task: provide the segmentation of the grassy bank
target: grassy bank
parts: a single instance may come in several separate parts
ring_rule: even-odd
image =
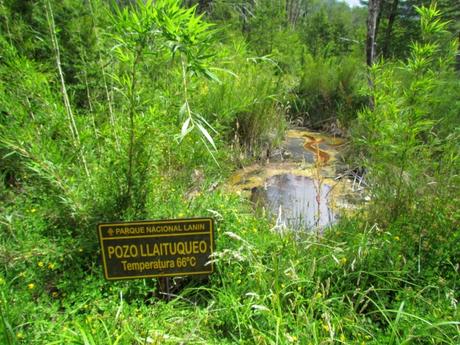
[[[411,224],[396,223],[386,228],[359,219],[343,220],[321,238],[306,234],[281,235],[271,230],[270,224],[253,216],[250,206],[238,196],[228,196],[217,192],[196,198],[191,204],[177,202],[177,216],[212,215],[217,220],[217,272],[207,279],[179,279],[171,292],[178,295],[170,302],[159,300],[155,280],[147,280],[109,283],[104,280],[95,245],[96,237],[77,240],[71,236],[37,235],[46,230],[40,222],[42,211],[25,202],[23,210],[29,220],[16,227],[15,238],[4,238],[2,255],[11,259],[4,266],[1,283],[3,343],[52,344],[227,344],[238,343],[277,344],[320,344],[324,343],[369,344],[436,343],[455,344],[459,338],[458,310],[455,304],[459,284],[454,258],[438,257],[438,264],[428,256],[436,243],[427,238],[418,244],[403,234],[410,230]],[[449,227],[449,220],[440,220],[437,228]],[[424,248],[423,252],[414,253],[419,244]]]

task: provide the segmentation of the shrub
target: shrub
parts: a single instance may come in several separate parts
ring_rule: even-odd
[[[274,60],[267,57],[254,57],[247,52],[245,44],[237,39],[233,43],[233,48],[222,53],[226,59],[231,57],[232,62],[223,66],[231,73],[221,73],[221,83],[209,85],[209,91],[200,98],[202,111],[210,116],[226,135],[226,139],[235,143],[237,151],[240,149],[252,156],[257,157],[281,140],[285,127],[284,111],[279,101],[282,95],[281,78],[275,74],[279,68]]]
[[[354,118],[357,111],[365,104],[366,98],[362,96],[359,92],[363,78],[358,71],[362,69],[363,65],[360,61],[352,57],[343,57],[339,58],[333,57],[327,58],[317,57],[315,58],[308,54],[304,57],[301,78],[298,84],[292,91],[290,99],[290,108],[291,117],[301,119],[303,124],[312,127],[320,127],[325,124],[338,120],[344,125],[348,125]]]
[[[444,24],[439,18],[440,14],[435,6],[417,9],[421,17],[423,42],[412,43],[410,59],[400,63],[382,63],[373,68],[375,110],[367,109],[359,113],[359,124],[354,134],[355,142],[366,158],[361,162],[366,168],[372,196],[371,218],[384,226],[389,224],[406,245],[401,248],[405,257],[417,256],[418,261],[411,271],[420,274],[424,272],[430,276],[437,274],[450,274],[449,263],[458,259],[458,251],[451,247],[451,239],[455,237],[458,227],[459,188],[460,155],[459,136],[459,117],[453,118],[451,114],[458,112],[458,103],[455,98],[458,93],[458,82],[453,82],[455,74],[453,69],[455,46],[444,39]],[[441,93],[443,100],[452,106],[452,110],[441,113],[447,107],[432,97]]]

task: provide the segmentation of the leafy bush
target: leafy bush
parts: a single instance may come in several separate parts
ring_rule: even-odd
[[[373,68],[375,110],[367,109],[359,114],[359,126],[354,135],[356,143],[366,158],[361,163],[366,167],[367,173],[366,177],[371,187],[372,198],[371,217],[383,226],[389,226],[394,234],[405,243],[400,252],[405,258],[416,258],[411,269],[411,274],[422,274],[431,279],[438,275],[445,277],[452,274],[452,263],[458,260],[459,250],[452,247],[452,239],[458,236],[459,181],[458,174],[460,170],[459,117],[453,117],[459,110],[456,98],[459,88],[453,69],[455,46],[444,39],[444,24],[439,18],[440,14],[435,6],[417,9],[421,17],[423,43],[413,42],[409,59],[401,63],[383,63]],[[444,101],[452,107],[447,111]],[[435,97],[442,92],[441,101]]]
[[[89,1],[68,15],[60,17],[75,1],[45,1],[38,2],[0,1],[2,31],[0,39],[0,342],[7,344],[252,344],[459,344],[458,300],[459,182],[458,82],[452,68],[452,47],[446,42],[436,10],[420,9],[427,41],[413,46],[411,59],[404,63],[379,65],[374,71],[376,108],[359,113],[359,125],[355,129],[356,145],[367,158],[363,163],[373,196],[369,211],[350,220],[344,218],[321,237],[306,233],[278,234],[265,219],[256,215],[247,199],[214,188],[232,167],[230,144],[257,155],[281,138],[285,125],[283,101],[286,85],[296,79],[298,46],[290,57],[288,43],[299,40],[295,33],[287,44],[278,42],[290,32],[273,27],[268,42],[273,45],[270,56],[258,57],[240,35],[228,32],[221,43],[216,43],[208,28],[191,10],[183,10],[175,0],[123,2],[123,9],[116,9],[101,1]],[[159,300],[154,279],[108,283],[103,280],[95,229],[97,222],[116,219],[193,217],[199,215],[216,218],[216,274],[204,279],[174,278],[173,291],[177,296],[169,303]],[[344,122],[353,118],[352,111],[360,105],[358,65],[353,58],[305,58],[304,78],[293,97],[299,115],[319,108]],[[260,30],[252,33],[263,36],[264,18],[259,18]],[[73,31],[82,26],[86,40]],[[19,5],[21,14],[9,15]],[[222,16],[237,16],[223,9]],[[40,24],[32,32],[29,23]]]
[[[365,105],[366,98],[360,94],[363,77],[359,71],[362,70],[363,64],[359,60],[352,57],[332,58],[313,57],[307,54],[304,58],[301,77],[299,84],[292,90],[291,101],[291,116],[295,118],[300,118],[304,125],[318,127],[328,122],[332,122],[337,119],[344,125],[348,125],[354,118],[357,111]]]
[[[236,39],[230,49],[221,47],[222,53],[228,60],[231,56],[231,62],[223,65],[228,71],[221,73],[221,83],[209,85],[209,90],[199,99],[203,113],[209,114],[218,126],[227,136],[226,140],[233,141],[237,149],[257,157],[280,141],[283,135],[285,127],[285,114],[279,100],[282,95],[280,88],[282,81],[280,77],[275,74],[279,68],[275,61],[267,57],[257,57],[251,56],[243,42]]]

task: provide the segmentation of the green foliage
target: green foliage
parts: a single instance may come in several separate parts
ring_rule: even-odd
[[[284,133],[285,123],[284,113],[280,103],[282,96],[280,89],[282,85],[282,79],[274,74],[279,71],[279,66],[269,57],[255,57],[250,55],[244,43],[239,40],[235,40],[231,48],[222,48],[221,56],[231,56],[231,61],[225,61],[221,64],[227,71],[223,70],[220,74],[221,83],[210,85],[200,99],[202,112],[211,115],[216,124],[225,135],[227,140],[234,140],[235,150],[241,149],[252,156],[259,157],[264,152],[280,141]]]
[[[271,231],[268,222],[252,215],[249,206],[241,197],[216,194],[199,196],[190,203],[179,202],[163,207],[162,212],[176,206],[181,213],[174,216],[212,213],[217,221],[217,253],[214,258],[218,271],[207,281],[178,279],[175,286],[182,290],[177,298],[167,304],[154,298],[155,284],[151,280],[109,283],[102,281],[101,266],[94,265],[81,270],[73,262],[50,261],[39,252],[25,257],[22,266],[13,263],[0,286],[3,296],[2,306],[12,306],[3,315],[13,327],[10,333],[20,342],[33,344],[50,343],[140,344],[149,343],[176,344],[183,341],[207,344],[261,343],[300,344],[308,343],[319,344],[326,341],[351,344],[398,344],[414,341],[418,343],[456,343],[460,336],[458,329],[458,311],[455,306],[455,284],[453,279],[438,283],[412,279],[408,272],[418,260],[409,256],[398,256],[406,244],[397,234],[397,227],[384,231],[377,226],[368,226],[362,220],[345,221],[322,238],[306,234],[280,235]],[[84,257],[77,249],[72,260]],[[20,243],[28,243],[25,234]],[[58,283],[55,288],[51,283],[54,278]]]
[[[315,57],[344,56],[354,51],[356,45],[360,45],[364,38],[364,33],[361,28],[356,27],[356,22],[362,19],[362,13],[357,9],[351,9],[344,4],[335,4],[335,6],[323,6],[311,12],[303,23],[300,29],[301,36],[309,52]]]
[[[364,106],[366,99],[360,93],[363,76],[359,73],[362,68],[362,62],[352,57],[336,58],[328,58],[314,57],[310,55],[304,56],[302,75],[298,86],[293,89],[290,112],[292,117],[296,118],[300,118],[302,123],[312,127],[321,127],[326,122],[332,122],[337,119],[343,124],[348,125],[354,118],[357,110]]]
[[[105,2],[97,0],[33,1],[0,0],[0,342],[7,344],[173,344],[455,344],[460,341],[458,301],[459,223],[459,82],[453,68],[455,48],[436,8],[420,8],[423,41],[412,44],[407,62],[383,62],[373,69],[375,109],[360,112],[353,134],[364,161],[371,200],[366,216],[343,220],[320,237],[297,233],[279,235],[266,220],[257,216],[245,198],[215,189],[246,153],[256,158],[265,155],[282,139],[288,111],[315,126],[326,119],[351,124],[365,100],[359,91],[365,81],[359,49],[364,30],[363,10],[330,1],[267,1],[247,2],[252,8],[243,28],[239,3],[215,0],[205,16],[223,25],[216,31],[190,8],[185,9],[175,0]],[[148,279],[110,283],[103,280],[95,229],[98,221],[194,217],[198,215],[216,218],[216,273],[207,279],[177,278],[173,285],[174,299],[168,303],[159,300],[156,282]],[[183,1],[190,6],[198,1]]]
[[[191,112],[188,99],[187,83],[188,73],[213,76],[206,66],[209,55],[206,51],[210,43],[209,25],[201,21],[195,14],[194,9],[182,9],[177,1],[167,1],[154,2],[138,2],[136,6],[117,10],[113,18],[114,28],[113,38],[116,43],[113,49],[115,56],[119,63],[119,73],[112,76],[119,88],[120,95],[125,98],[127,106],[125,110],[129,117],[128,165],[126,169],[126,191],[122,197],[127,200],[127,205],[132,205],[135,199],[139,199],[139,195],[145,192],[144,181],[148,176],[148,169],[136,166],[140,161],[142,165],[150,161],[150,157],[139,157],[147,143],[137,139],[136,124],[139,114],[145,112],[150,115],[154,111],[144,99],[148,97],[139,97],[143,92],[144,84],[138,80],[138,73],[146,64],[145,59],[146,55],[159,56],[166,47],[172,56],[180,55],[185,101],[181,111],[182,116],[186,116],[181,133],[182,138],[196,126],[215,149],[214,141],[204,126],[209,125],[203,117]],[[134,176],[134,171],[144,171],[144,175]],[[145,137],[146,132],[139,133],[139,137]],[[156,84],[149,83],[150,88]]]
[[[438,20],[439,14],[435,7],[419,9],[422,20],[423,36],[428,39],[423,43],[413,42],[411,56],[405,63],[395,66],[391,64],[378,66],[372,71],[375,82],[375,111],[365,111],[360,114],[360,121],[366,134],[363,142],[369,155],[369,168],[375,171],[376,185],[375,192],[380,191],[390,199],[383,201],[397,214],[411,208],[410,204],[416,202],[419,196],[426,194],[424,189],[435,183],[441,188],[443,173],[439,169],[445,164],[458,167],[457,157],[449,149],[458,128],[458,117],[440,112],[443,102],[432,98],[433,93],[438,95],[441,89],[445,93],[443,99],[455,99],[454,95],[458,90],[458,82],[453,82],[454,74],[452,68],[455,52],[453,44],[442,45],[442,41],[437,40],[433,35],[442,34],[444,24]],[[438,167],[429,162],[434,160],[440,163]],[[452,113],[458,113],[458,108],[453,108]],[[447,127],[450,134],[446,135]],[[403,210],[402,205],[407,205]]]
[[[403,64],[382,63],[373,69],[375,109],[359,113],[359,131],[355,132],[357,144],[365,154],[366,160],[362,163],[367,169],[373,200],[371,209],[374,219],[378,219],[380,224],[389,224],[398,237],[404,238],[404,255],[419,258],[412,268],[411,274],[423,274],[431,278],[437,275],[445,276],[451,269],[448,263],[458,260],[458,251],[451,247],[451,239],[457,237],[458,217],[456,210],[459,206],[458,173],[460,168],[459,151],[459,108],[455,96],[460,90],[453,67],[455,52],[455,46],[443,40],[444,23],[439,20],[439,13],[434,5],[429,8],[420,8],[422,36],[426,39],[423,43],[413,42],[410,57]]]
[[[447,0],[438,0],[434,2],[430,0],[398,0],[396,10],[394,12],[393,1],[383,1],[382,10],[379,23],[379,32],[377,36],[377,47],[386,58],[406,58],[410,52],[407,48],[412,42],[420,40],[422,32],[419,29],[419,21],[420,17],[417,8],[421,6],[429,7],[431,3],[436,3],[437,7],[442,13],[442,17],[446,27],[453,38],[458,37],[460,13],[460,5],[457,1]],[[393,16],[392,21],[390,26],[390,18]]]

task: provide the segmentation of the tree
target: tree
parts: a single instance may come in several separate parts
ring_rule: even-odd
[[[306,6],[305,0],[286,0],[286,14],[288,23],[294,28],[298,22],[301,17],[305,14],[305,10]]]
[[[383,46],[382,49],[382,53],[384,57],[388,57],[389,53],[389,48],[390,46],[393,27],[397,14],[398,10],[399,0],[393,0],[391,4],[391,9],[389,13],[388,19]]]
[[[366,46],[366,61],[368,66],[370,67],[373,65],[376,55],[377,42],[378,22],[382,0],[369,0],[368,5],[367,33]]]
[[[198,5],[198,11],[202,13],[202,12],[206,12],[208,11],[210,6],[212,2],[212,0],[199,0]]]

